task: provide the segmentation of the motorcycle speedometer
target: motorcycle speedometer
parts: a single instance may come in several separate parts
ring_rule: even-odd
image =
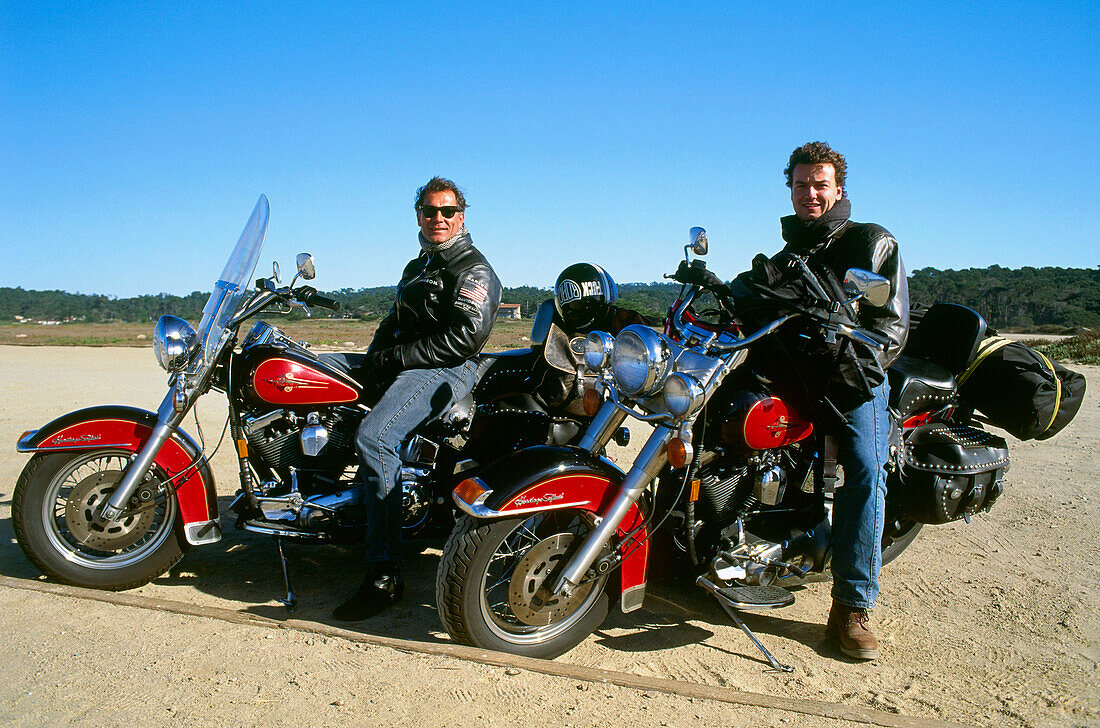
[[[616,383],[623,392],[632,396],[648,396],[659,390],[671,368],[672,360],[671,348],[661,335],[652,329],[642,325],[636,324],[624,328],[616,339],[612,355],[612,368]]]

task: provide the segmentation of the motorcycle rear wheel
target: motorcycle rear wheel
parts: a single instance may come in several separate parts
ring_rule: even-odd
[[[916,538],[923,525],[906,519],[898,519],[892,523],[888,521],[884,530],[881,545],[881,562],[883,567],[898,557]]]
[[[180,538],[179,511],[174,494],[161,483],[165,475],[154,467],[147,483],[153,486],[151,497],[138,508],[129,508],[120,520],[104,524],[96,521],[93,514],[119,482],[132,453],[124,450],[98,450],[34,455],[19,477],[12,499],[12,519],[17,542],[29,560],[43,573],[63,583],[106,590],[124,590],[140,586],[168,571],[184,554],[184,541]]]
[[[463,515],[446,542],[438,569],[436,585],[437,607],[445,628],[456,642],[514,654],[547,659],[557,657],[579,644],[602,623],[608,612],[610,599],[605,590],[607,576],[581,585],[571,599],[557,599],[540,609],[531,606],[530,597],[545,582],[553,579],[572,551],[592,529],[591,514],[574,508],[490,521],[480,521]]]

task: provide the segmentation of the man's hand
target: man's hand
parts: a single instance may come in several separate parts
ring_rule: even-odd
[[[673,279],[689,285],[698,285],[710,291],[723,298],[729,298],[731,294],[729,287],[712,272],[703,267],[690,264],[685,261],[681,261]]]
[[[396,374],[402,370],[402,366],[399,355],[395,348],[390,347],[370,352],[365,355],[364,364],[372,376],[376,378],[389,377]]]

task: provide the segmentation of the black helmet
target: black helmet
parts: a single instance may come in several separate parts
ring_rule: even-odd
[[[578,263],[565,268],[555,282],[554,297],[555,306],[569,333],[586,332],[600,324],[605,318],[610,307],[618,298],[617,286],[609,274],[598,265],[587,263]]]

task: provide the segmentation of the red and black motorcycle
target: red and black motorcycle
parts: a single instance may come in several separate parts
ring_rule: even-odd
[[[12,519],[19,546],[40,571],[61,581],[87,587],[117,590],[139,586],[166,572],[192,546],[217,542],[221,537],[214,479],[203,449],[180,427],[200,396],[214,389],[228,394],[230,430],[239,459],[240,489],[231,507],[239,528],[276,537],[285,577],[284,539],[304,543],[360,541],[365,523],[353,437],[372,401],[361,385],[276,328],[258,319],[240,340],[240,326],[264,311],[315,306],[336,310],[339,303],[298,282],[315,276],[312,257],[299,254],[297,274],[289,286],[280,286],[277,270],[248,289],[267,232],[268,200],[261,196],[207,303],[197,330],[178,316],[162,316],[154,332],[156,361],[169,373],[169,390],[156,413],[125,406],[98,406],[69,413],[19,438],[18,451],[34,453],[18,480],[13,496]],[[586,418],[542,410],[527,394],[539,385],[538,372],[569,366],[560,353],[570,347],[565,333],[550,322],[554,306],[543,306],[532,335],[539,337],[536,348],[481,355],[475,392],[412,434],[402,446],[401,482],[405,537],[447,532],[454,521],[450,493],[457,481],[498,456],[533,443],[572,441]],[[286,606],[293,607],[296,600],[287,577]],[[523,407],[523,418],[515,418],[516,402]]]
[[[782,667],[738,618],[737,610],[781,607],[795,600],[785,585],[826,572],[830,556],[832,496],[838,477],[831,464],[829,439],[817,430],[802,397],[758,375],[759,354],[794,330],[795,345],[816,349],[850,341],[867,351],[885,346],[881,338],[834,314],[856,301],[883,306],[891,287],[884,278],[853,268],[843,282],[845,300],[786,301],[767,319],[748,327],[723,284],[689,253],[706,254],[705,232],[694,227],[686,258],[675,278],[685,284],[662,333],[644,326],[628,326],[617,337],[594,331],[587,339],[585,361],[600,377],[587,398],[594,418],[578,446],[529,448],[495,463],[459,484],[453,496],[463,514],[447,542],[437,574],[437,606],[446,630],[456,642],[529,656],[554,657],[574,647],[602,623],[614,598],[625,613],[641,608],[653,549],[670,550],[693,568],[698,585],[711,593],[777,669]],[[1001,493],[1009,456],[1004,439],[974,425],[974,409],[959,399],[956,378],[973,359],[987,327],[971,309],[946,304],[930,309],[913,332],[908,350],[888,372],[894,421],[882,555],[883,564],[897,557],[915,538],[922,524],[948,522],[989,508]],[[626,473],[601,456],[602,449],[628,417],[653,425],[653,431]]]

